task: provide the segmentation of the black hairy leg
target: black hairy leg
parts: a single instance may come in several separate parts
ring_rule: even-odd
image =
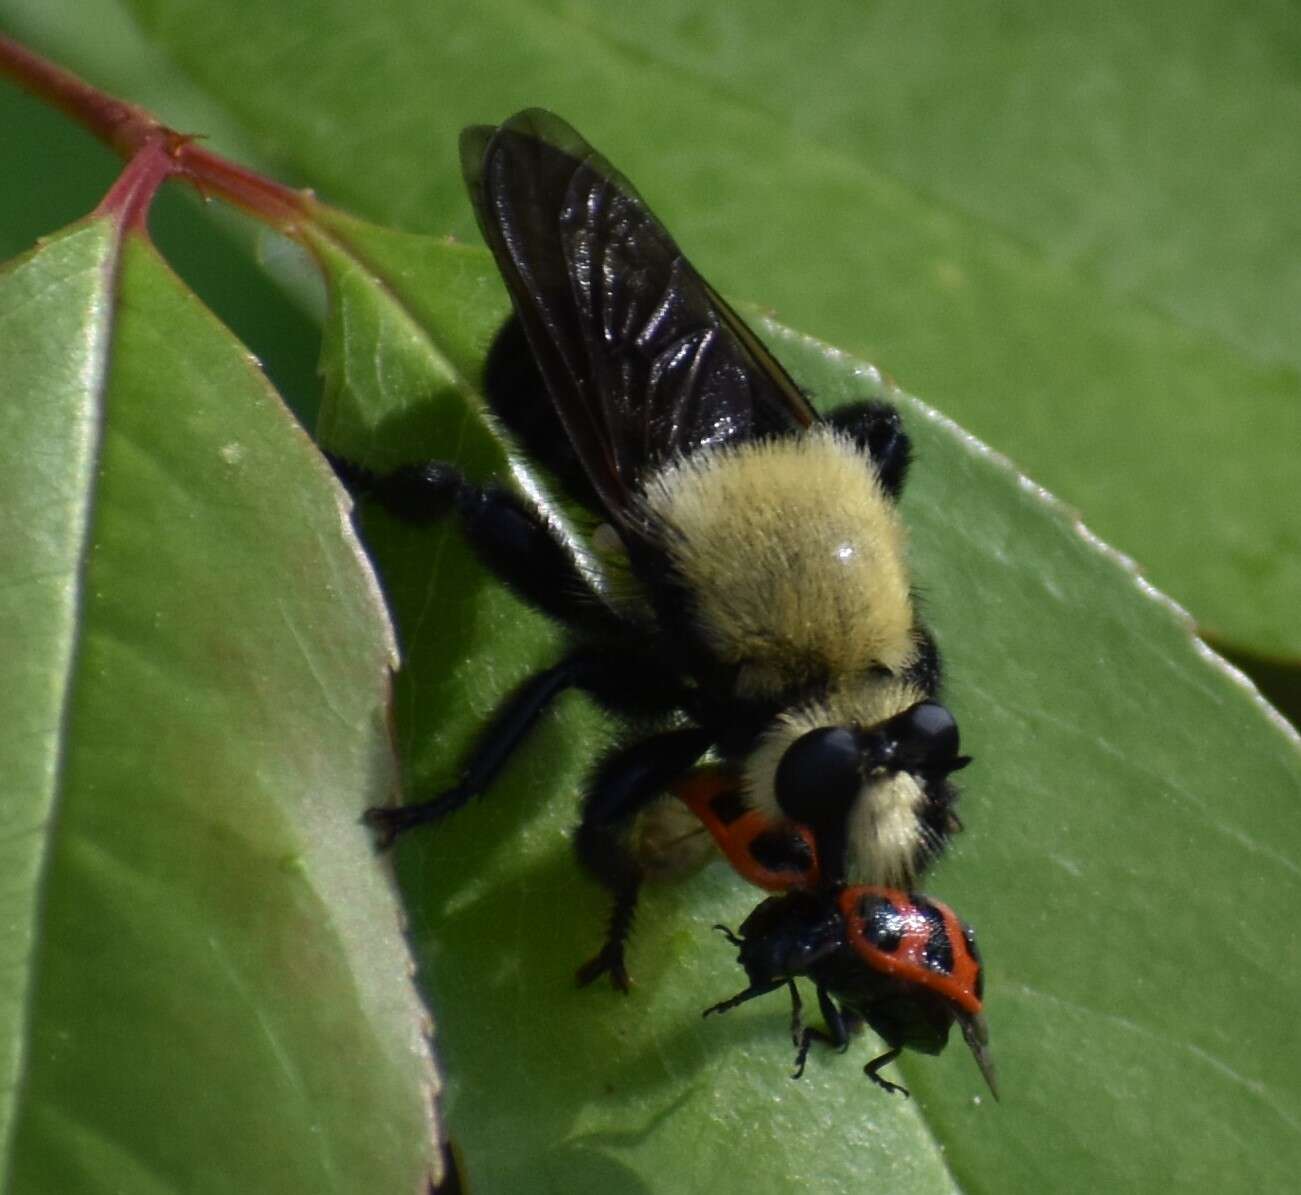
[[[377,473],[336,455],[326,454],[337,475],[354,495],[373,499],[397,519],[416,524],[435,522],[455,513],[468,542],[484,566],[530,604],[567,625],[614,631],[620,622],[582,576],[569,549],[543,515],[513,491],[497,483],[479,485],[468,480],[453,464],[437,461],[403,466],[389,473]]]
[[[377,807],[366,810],[365,821],[376,830],[380,847],[387,847],[401,832],[441,819],[485,792],[549,704],[565,690],[580,685],[589,664],[586,657],[574,653],[554,666],[532,676],[500,705],[482,731],[463,768],[457,783],[430,799],[397,807]]]
[[[627,833],[636,814],[686,772],[712,744],[712,736],[701,728],[691,727],[662,733],[617,751],[602,763],[589,787],[574,844],[580,862],[614,897],[604,947],[577,971],[578,984],[587,985],[604,973],[609,975],[615,988],[626,992],[630,987],[624,956],[642,880],[642,869],[627,847]]]
[[[863,400],[839,407],[826,416],[826,421],[847,434],[863,449],[868,452],[876,467],[882,486],[890,497],[897,500],[903,488],[911,460],[911,444],[897,409],[890,404],[879,400]]]
[[[499,485],[477,486],[447,462],[433,462],[379,474],[334,456],[330,461],[351,491],[374,499],[395,516],[409,522],[431,522],[455,513],[472,548],[487,567],[527,601],[574,631],[577,644],[560,663],[531,677],[500,705],[478,737],[456,783],[429,799],[397,807],[373,808],[365,815],[383,848],[408,829],[441,819],[486,792],[550,703],[568,688],[579,688],[616,713],[663,717],[680,707],[686,695],[672,652],[624,623],[585,582],[568,550],[543,517],[513,492]],[[578,858],[615,898],[604,948],[578,974],[583,984],[607,972],[616,986],[627,991],[628,979],[623,957],[642,877],[623,836],[636,812],[692,767],[713,742],[714,734],[696,726],[661,734],[620,751],[601,766],[590,789],[577,834]]]
[[[385,847],[406,830],[443,818],[486,791],[550,703],[571,687],[584,690],[606,704],[617,704],[620,688],[645,667],[644,657],[634,651],[621,650],[617,644],[603,644],[590,648],[575,648],[555,665],[531,676],[501,703],[481,731],[454,785],[429,799],[397,807],[379,807],[368,810],[364,818],[377,832],[380,847]],[[658,775],[665,762],[673,763],[675,736],[693,735],[692,742],[700,742],[690,760],[671,772],[663,787],[691,766],[713,741],[706,731],[695,729],[652,738],[645,746],[652,757],[657,746],[665,750],[664,759],[650,758],[642,766],[645,773]],[[599,813],[609,808],[611,817],[618,816],[614,806],[620,783],[633,786],[638,778],[630,771],[626,777],[613,772],[607,798],[597,801],[600,782],[589,801]],[[651,686],[655,698],[671,702],[673,692],[666,680]],[[632,754],[632,764],[640,758]]]

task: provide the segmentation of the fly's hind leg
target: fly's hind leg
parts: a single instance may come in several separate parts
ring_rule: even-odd
[[[333,469],[353,494],[375,500],[395,517],[418,525],[456,516],[467,540],[482,563],[527,602],[576,632],[580,640],[622,642],[627,628],[592,589],[564,541],[543,513],[515,492],[499,484],[477,485],[451,464],[437,461],[405,466],[382,474],[337,456],[329,456]],[[373,808],[365,816],[385,847],[401,832],[446,816],[486,790],[547,707],[564,689],[592,684],[612,669],[627,669],[616,651],[579,648],[553,667],[532,677],[503,702],[482,732],[455,785],[430,799],[396,808]]]
[[[434,461],[402,466],[382,474],[328,452],[326,457],[351,494],[376,501],[394,517],[412,524],[433,523],[455,514],[468,543],[483,565],[527,602],[570,628],[617,633],[621,623],[583,575],[567,543],[544,514],[517,492],[499,483],[477,484],[448,462]]]

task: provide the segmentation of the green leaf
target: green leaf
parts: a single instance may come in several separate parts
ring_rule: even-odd
[[[146,29],[188,68],[226,128],[234,121],[291,177],[403,226],[471,234],[453,146],[460,127],[539,102],[566,114],[635,179],[711,279],[880,362],[1061,490],[1201,618],[1259,649],[1296,652],[1295,362],[1284,358],[1295,300],[1295,38],[1260,8],[1143,6],[1103,20],[1040,6],[913,18],[907,5],[802,9],[799,20],[682,9],[583,8],[316,4],[310,24],[291,7],[140,0]],[[905,1063],[914,1103],[885,1100],[858,1075],[866,1044],[844,1059],[816,1057],[801,1085],[786,1081],[785,1011],[761,1004],[701,1025],[696,1012],[741,982],[709,923],[741,917],[755,897],[721,867],[648,902],[630,960],[640,985],[631,999],[569,989],[571,969],[599,940],[604,908],[563,845],[586,763],[610,733],[574,698],[542,728],[499,792],[399,854],[451,1075],[447,1108],[474,1190],[703,1187],[779,1191],[879,1185],[895,1190],[1287,1189],[1298,1166],[1298,1095],[1287,1052],[1299,967],[1290,921],[1297,911],[1296,742],[1192,639],[1178,616],[997,460],[908,404],[921,456],[908,500],[918,571],[952,674],[951,697],[978,763],[965,775],[967,832],[929,886],[976,924],[989,965],[990,1017],[1005,1103],[973,1105],[979,1081],[961,1050]],[[359,232],[333,264],[335,294],[392,286],[400,302],[335,324],[326,359],[339,390],[322,426],[380,463],[433,450],[488,473],[498,452],[461,404],[502,303],[481,263],[482,288],[418,240],[390,239],[390,261]],[[409,791],[443,784],[490,704],[553,648],[549,631],[476,572],[455,534],[413,532],[365,517],[410,657],[396,705]],[[825,402],[873,387],[847,357],[774,331],[782,355]],[[65,8],[96,81],[121,87],[117,51],[96,45],[106,2]],[[412,298],[446,305],[436,328]]]
[[[393,649],[373,578],[357,550],[337,484],[242,348],[188,293],[140,235],[123,236],[108,214],[73,225],[0,273],[0,442],[7,448],[0,486],[5,578],[0,597],[7,679],[0,698],[0,755],[6,766],[3,921],[7,927],[0,994],[2,1184],[6,1191],[413,1191],[435,1164],[431,1101],[436,1086],[391,897],[358,819],[361,807],[392,792],[394,773],[384,717]]]
[[[1279,659],[1247,652],[1213,639],[1208,640],[1210,646],[1235,666],[1243,670],[1259,688],[1266,699],[1295,726],[1301,725],[1301,661]]]
[[[508,304],[497,280],[484,269],[483,251],[381,229],[326,209],[320,227],[309,230],[310,244],[326,272],[331,300],[321,359],[326,387],[318,433],[322,443],[378,469],[433,456],[451,456],[473,477],[484,479],[505,472],[510,464],[502,444],[485,424],[477,395],[481,360],[491,334],[505,317]],[[523,678],[546,654],[554,637],[544,619],[523,607],[485,575],[450,522],[423,529],[400,525],[379,512],[365,511],[362,528],[367,544],[385,543],[383,576],[387,599],[403,646],[404,668],[394,683],[399,743],[408,785],[450,775],[456,758],[500,694]],[[485,655],[498,660],[486,690],[480,675]]]
[[[1110,12],[1022,2],[991,12],[954,1],[920,16],[914,5],[809,3],[795,22],[776,0],[744,6],[566,4],[437,5],[401,0],[363,11],[343,0],[319,0],[309,23],[293,8],[243,0],[133,0],[142,25],[282,169],[374,219],[435,233],[473,229],[456,172],[455,135],[464,124],[499,120],[523,105],[549,105],[573,122],[635,180],[720,290],[769,303],[787,320],[875,361],[1058,491],[1219,636],[1261,652],[1301,656],[1296,608],[1301,572],[1292,450],[1301,439],[1301,366],[1295,333],[1301,278],[1295,268],[1301,156],[1291,152],[1300,115],[1294,14],[1270,6],[1147,4]]]
[[[611,736],[577,697],[565,699],[487,798],[399,847],[400,872],[448,1067],[447,1118],[473,1184],[487,1191],[698,1188],[725,1191],[852,1190],[869,1179],[899,1192],[1142,1189],[1167,1183],[1256,1191],[1283,1186],[1300,1161],[1301,1086],[1284,1051],[1300,986],[1296,943],[1272,931],[1273,911],[1298,907],[1297,824],[1285,815],[1301,778],[1296,736],[1192,636],[1182,615],[1007,463],[852,358],[766,322],[776,351],[825,402],[886,392],[903,404],[919,453],[906,501],[918,577],[951,672],[950,697],[974,756],[962,813],[969,829],[928,886],[977,925],[988,966],[988,1009],[1005,1101],[994,1107],[960,1044],[937,1061],[912,1055],[901,1065],[914,1100],[888,1100],[860,1076],[872,1043],[855,1043],[848,1058],[816,1055],[804,1080],[790,1083],[786,1011],[779,998],[702,1023],[699,1010],[743,985],[712,923],[736,924],[757,898],[721,865],[646,900],[631,952],[634,994],[572,990],[572,969],[600,943],[606,899],[575,867],[567,842],[585,769]],[[504,312],[486,255],[443,242],[336,221],[327,257],[337,301],[326,352],[332,396],[325,409],[330,445],[387,464],[435,451],[478,473],[486,463],[474,362]],[[398,733],[412,747],[409,792],[450,784],[474,727],[553,642],[538,620],[498,590],[483,590],[446,527],[415,531],[369,516],[365,527],[408,645]],[[395,356],[431,362],[425,382],[386,388],[369,364]],[[404,398],[415,391],[428,406],[423,420]]]

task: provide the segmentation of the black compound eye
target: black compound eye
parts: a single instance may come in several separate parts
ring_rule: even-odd
[[[846,726],[821,728],[804,734],[786,750],[777,769],[775,785],[778,804],[787,817],[806,824],[816,824],[842,813],[857,796],[860,786],[860,749],[855,734]]]
[[[940,767],[948,763],[957,763],[959,748],[959,733],[955,719],[943,705],[931,700],[913,706],[891,720],[890,728],[897,744],[897,761],[904,766],[919,766]]]

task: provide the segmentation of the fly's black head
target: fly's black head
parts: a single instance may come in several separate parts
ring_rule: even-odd
[[[784,753],[777,769],[775,783],[777,801],[783,813],[791,820],[815,827],[824,822],[842,820],[860,791],[863,777],[863,758],[857,732],[849,726],[828,726],[809,731],[796,740]]]
[[[842,817],[856,798],[866,777],[879,771],[905,771],[943,776],[967,765],[971,758],[959,754],[959,736],[956,722],[947,708],[935,701],[921,701],[874,727],[828,726],[809,731],[794,741],[784,754],[777,769],[775,781],[777,801],[786,817],[810,825]]]
[[[861,745],[865,764],[869,770],[884,769],[939,775],[946,775],[968,765],[970,758],[959,754],[959,735],[956,721],[946,707],[931,699],[917,703],[861,735]]]
[[[933,700],[918,702],[875,726],[839,725],[819,727],[800,736],[783,753],[774,776],[775,799],[784,816],[810,827],[816,836],[824,880],[834,882],[845,878],[838,870],[845,855],[848,818],[872,778],[905,772],[940,785],[946,776],[971,762],[960,754],[957,724],[947,709]]]

